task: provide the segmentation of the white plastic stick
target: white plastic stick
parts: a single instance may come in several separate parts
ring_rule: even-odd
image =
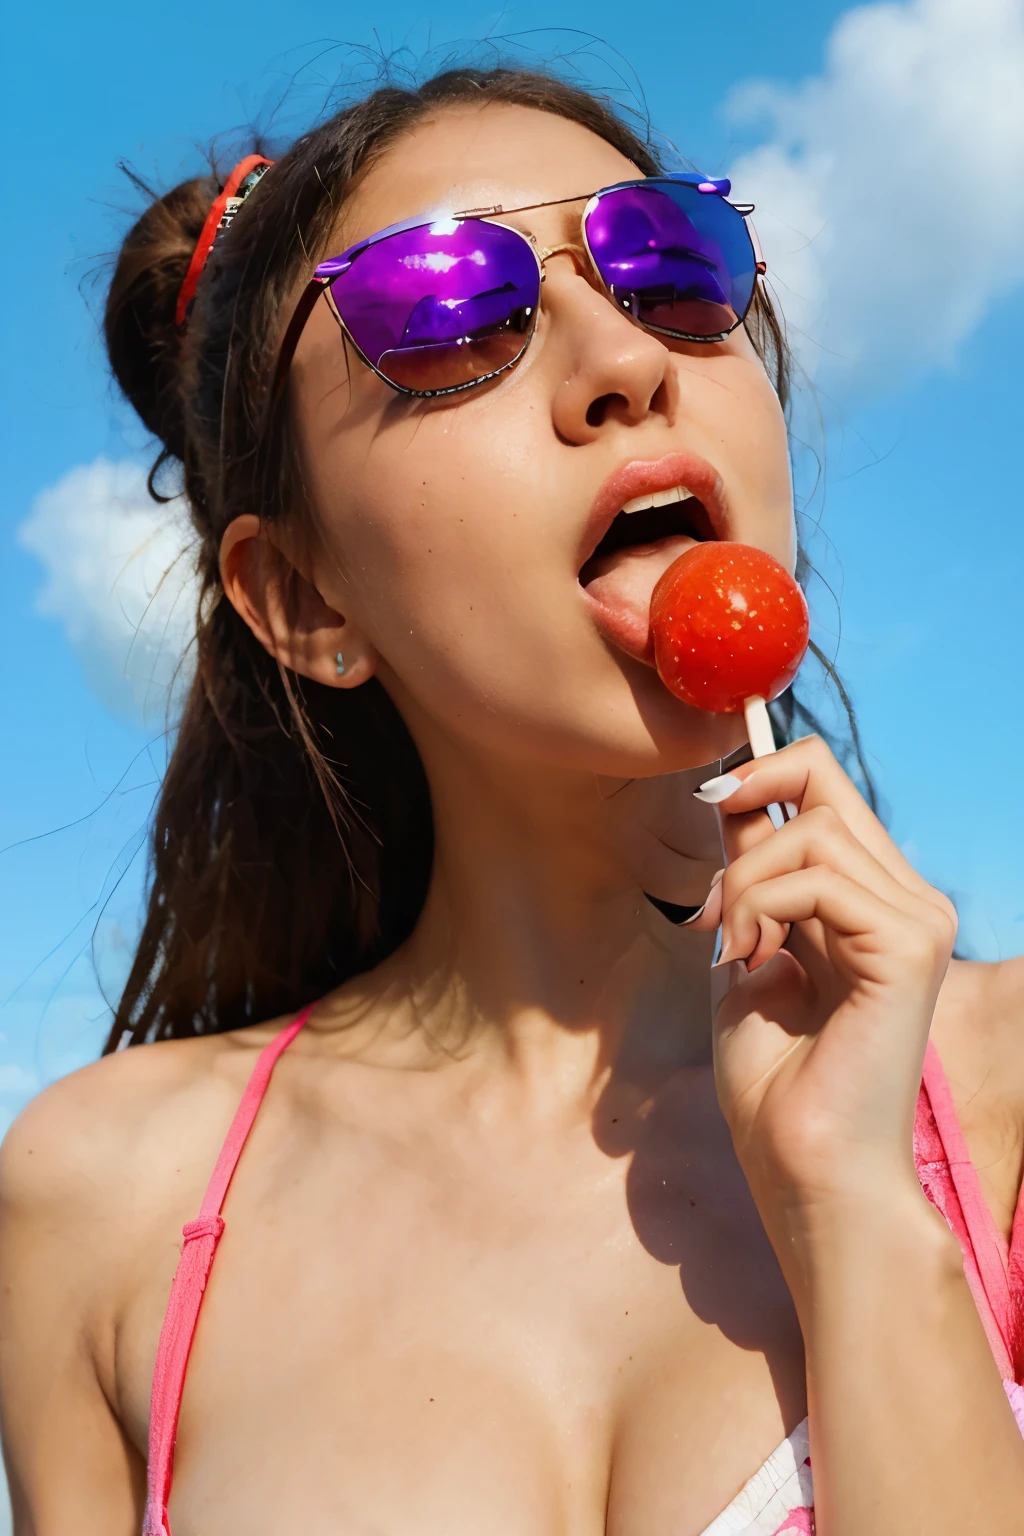
[[[776,750],[773,731],[765,700],[762,696],[754,695],[746,699],[744,706],[744,715],[749,741],[755,758],[773,754]]]
[[[773,731],[765,700],[762,696],[754,695],[746,699],[744,706],[744,714],[748,737],[755,759],[776,753]],[[796,814],[796,806],[787,802],[784,806],[769,805],[766,809],[776,831]]]

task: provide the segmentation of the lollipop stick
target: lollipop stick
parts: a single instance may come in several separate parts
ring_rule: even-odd
[[[748,737],[755,758],[775,754],[776,748],[773,731],[765,700],[762,696],[752,695],[744,701],[744,714]],[[780,807],[774,804],[767,807],[767,812],[777,830],[797,813],[795,805],[788,803]]]
[[[752,695],[744,701],[744,715],[749,741],[755,758],[773,754],[776,750],[773,731],[765,699],[759,695]]]

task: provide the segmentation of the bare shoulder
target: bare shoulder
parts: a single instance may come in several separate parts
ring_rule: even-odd
[[[135,1047],[83,1068],[46,1089],[19,1115],[0,1148],[0,1378],[5,1444],[15,1502],[34,1529],[81,1528],[83,1515],[89,1530],[138,1530],[145,1476],[136,1440],[128,1439],[118,1414],[120,1323],[147,1284],[162,1303],[176,1261],[182,1214],[191,1215],[215,1154],[216,1140],[231,1117],[245,1073],[267,1031],[254,1030],[228,1036]]]
[[[209,1170],[258,1049],[274,1034],[272,1025],[225,1035],[137,1046],[105,1057],[56,1082],[32,1101],[14,1121],[0,1149],[0,1211],[8,1237],[19,1228],[59,1235],[71,1244],[82,1231],[102,1232],[107,1243],[115,1246],[122,1231],[142,1240],[181,1201],[193,1198],[197,1184]]]
[[[989,973],[982,1003],[990,1018],[993,1044],[992,1065],[1006,1086],[1016,1097],[1021,1107],[1021,1120],[1024,1125],[1024,956],[1019,956],[984,967]]]
[[[1015,1038],[1024,1052],[1024,954],[1000,962],[989,967],[993,975],[993,992],[997,1008],[1007,1032]]]
[[[998,1089],[1003,1096],[1019,1100],[1024,1117],[1024,955],[997,962],[952,961],[936,1008],[933,1037],[948,1073],[981,1091],[983,1083]]]

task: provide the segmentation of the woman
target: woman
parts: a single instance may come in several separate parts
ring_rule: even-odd
[[[646,611],[655,578],[693,538],[735,538],[796,561],[778,342],[743,219],[719,185],[693,177],[637,191],[658,169],[650,150],[592,98],[542,77],[502,71],[444,75],[416,94],[385,90],[309,134],[271,167],[250,156],[225,185],[190,181],[150,207],[126,240],[111,289],[106,330],[117,379],[183,473],[202,542],[197,672],[161,797],[147,923],[110,1044],[131,1044],[42,1094],[11,1132],[4,1154],[4,1420],[18,1535],[376,1533],[638,1536],[819,1531],[825,1536],[1012,1531],[1024,1513],[1020,1332],[1022,1227],[1006,1252],[1022,1167],[1024,1052],[1009,1023],[1021,977],[1000,973],[1004,1000],[976,1023],[980,983],[968,968],[941,997],[956,928],[950,904],[912,872],[819,738],[746,762],[737,720],[694,712],[667,694],[649,663]],[[932,1017],[967,1119],[995,1222],[970,1206],[939,1058],[925,1055]],[[704,911],[675,927],[647,894]],[[763,808],[789,799],[800,813],[775,833]]]

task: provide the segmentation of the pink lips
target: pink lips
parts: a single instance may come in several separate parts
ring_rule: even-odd
[[[651,596],[655,585],[669,565],[697,541],[682,532],[648,544],[629,547],[602,557],[583,590],[597,628],[612,645],[638,660],[653,666],[649,615]],[[587,562],[623,506],[635,497],[683,486],[692,491],[704,507],[715,538],[729,538],[728,515],[719,474],[709,463],[693,454],[673,453],[655,461],[631,461],[609,476],[596,496],[582,541],[580,566]]]
[[[657,582],[674,561],[696,542],[692,537],[680,533],[651,543],[622,549],[601,559],[596,573],[583,589],[593,607],[595,623],[609,641],[636,659],[655,665],[650,622],[651,597]]]

